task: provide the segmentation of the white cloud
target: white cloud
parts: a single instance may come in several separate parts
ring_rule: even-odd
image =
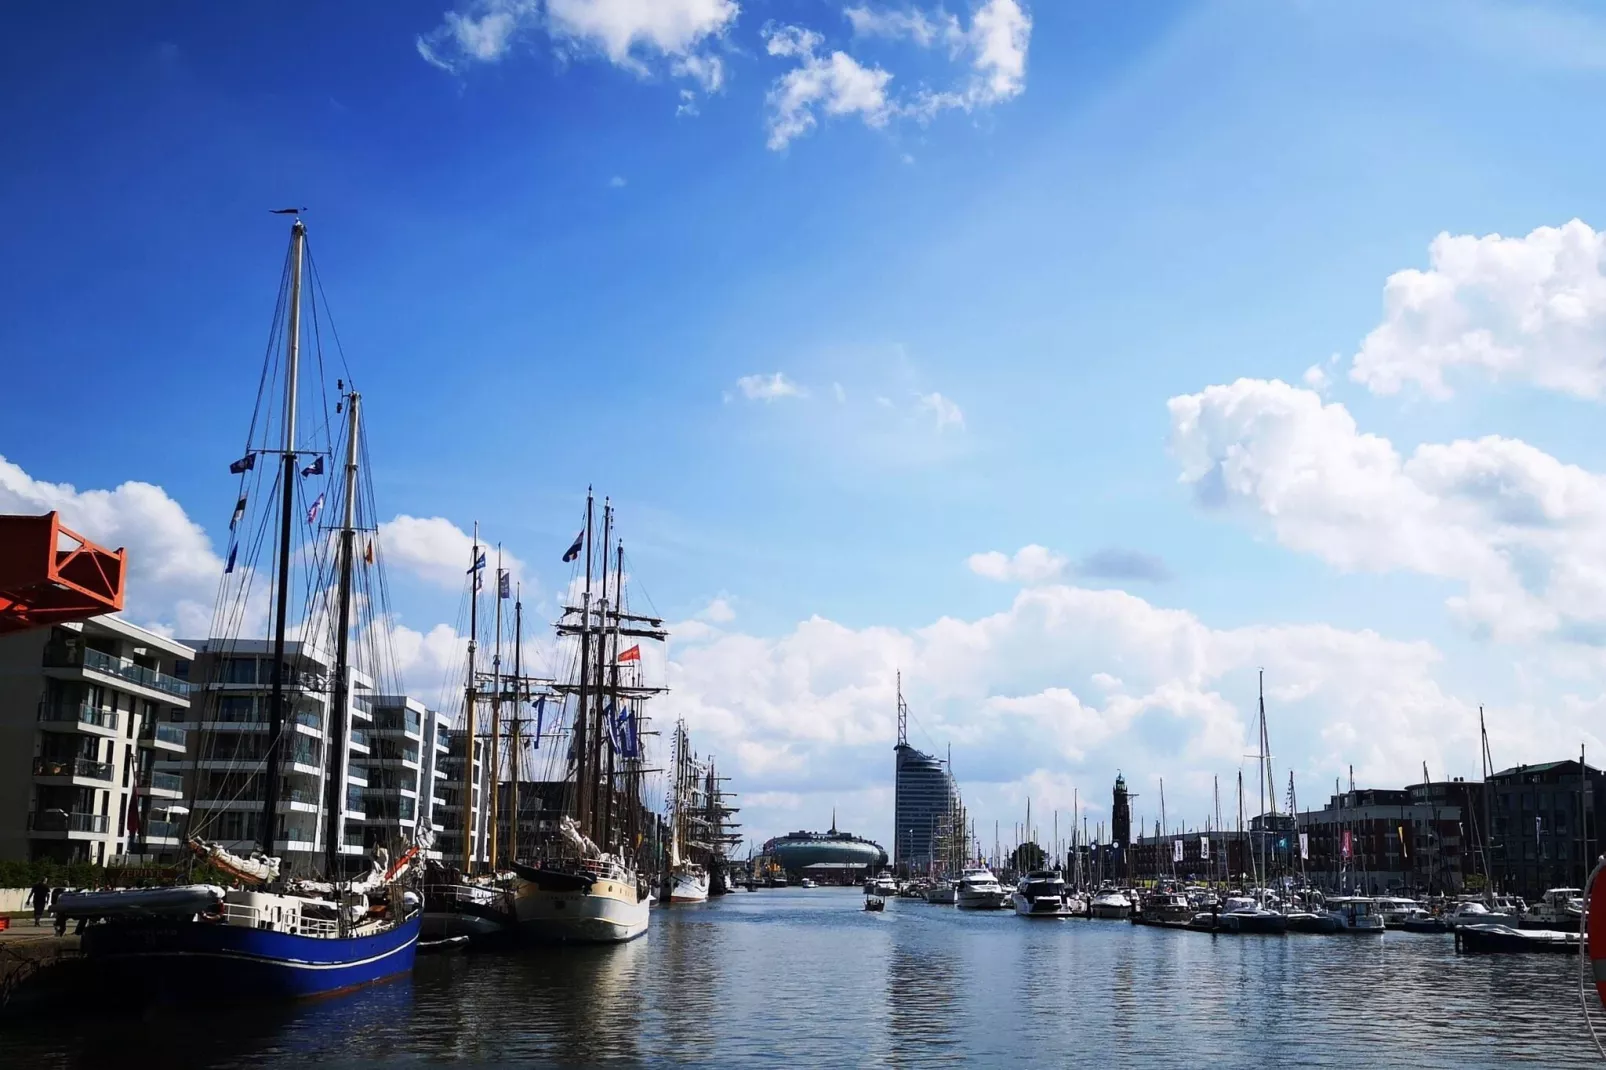
[[[954,108],[970,111],[1007,101],[1024,92],[1032,19],[1018,0],[987,0],[973,10],[968,28],[958,17],[940,9],[931,14],[914,7],[899,9],[849,8],[844,12],[857,36],[908,40],[922,47],[945,46],[954,59],[966,62],[970,72],[959,87],[940,91],[922,90],[905,110],[919,118],[929,118],[942,110]]]
[[[963,430],[965,426],[963,413],[956,403],[937,392],[917,396],[919,407],[929,411],[934,415],[938,431],[951,427]]]
[[[800,63],[774,83],[767,96],[770,113],[768,147],[777,151],[817,126],[816,109],[829,116],[858,115],[869,127],[883,127],[891,116],[885,87],[893,75],[879,67],[867,68],[841,50],[822,56],[817,53],[823,39],[815,32],[798,26],[765,27],[766,48],[770,56],[796,58]]]
[[[716,624],[730,623],[737,616],[728,598],[721,596],[712,600],[698,615],[703,620]]]
[[[449,71],[461,71],[471,64],[501,61],[520,37],[543,31],[563,52],[576,55],[599,53],[615,65],[641,76],[651,75],[656,58],[668,58],[670,74],[695,81],[706,93],[720,90],[724,79],[722,60],[707,49],[729,32],[741,12],[736,0],[470,0],[460,8],[446,13],[439,27],[416,39],[417,50],[426,61]]]
[[[845,403],[847,399],[845,390],[840,382],[833,382],[832,386],[833,390],[833,395],[838,403]]]
[[[1058,579],[1065,574],[1069,562],[1065,557],[1037,544],[1032,544],[1019,549],[1012,557],[998,551],[973,554],[967,560],[967,565],[971,571],[986,578],[1002,582],[1036,584]]]
[[[403,514],[379,525],[379,539],[386,564],[410,573],[425,581],[450,590],[464,590],[475,538],[444,517],[419,518]],[[495,543],[482,534],[478,543],[487,556],[486,588],[490,590],[498,559]],[[517,582],[525,577],[525,567],[522,561],[505,549],[501,552],[501,564]]]
[[[787,397],[807,397],[806,391],[796,383],[788,379],[780,371],[769,375],[756,374],[742,377],[737,381],[737,385],[744,397],[750,400],[760,400],[768,402]]]
[[[184,509],[158,485],[130,480],[111,490],[95,489],[79,491],[73,485],[35,480],[18,466],[0,457],[0,513],[31,514],[59,511],[63,525],[108,549],[125,548],[128,552],[128,573],[125,583],[126,612],[130,618],[190,634],[206,631],[224,565],[203,528],[188,517]]]
[[[1243,760],[1255,707],[1255,668],[1265,666],[1279,776],[1292,764],[1312,797],[1351,761],[1363,783],[1408,784],[1424,757],[1438,770],[1476,768],[1477,708],[1439,687],[1439,655],[1432,646],[1316,624],[1213,629],[1185,611],[1158,607],[1123,592],[1052,584],[1022,589],[1007,609],[972,621],[946,617],[911,631],[880,627],[852,628],[814,616],[776,639],[723,631],[684,645],[676,635],[666,668],[670,692],[657,704],[656,717],[685,717],[699,745],[733,757],[734,786],[800,795],[823,828],[831,798],[889,786],[897,672],[913,708],[912,737],[920,747],[941,751],[951,740],[962,786],[976,816],[985,822],[1030,792],[1040,799],[1042,774],[1080,784],[1084,802],[1106,798],[1115,767],[1164,775],[1175,813],[1204,813],[1211,770],[1228,776]],[[768,814],[762,807],[743,811],[750,830],[760,835],[797,827],[792,812]],[[1495,742],[1514,761],[1544,752],[1545,741],[1518,742],[1515,730]],[[884,839],[886,813],[865,810],[882,827],[843,825]],[[1585,715],[1567,713],[1565,731],[1576,731]]]
[[[1527,384],[1596,400],[1606,389],[1606,235],[1576,219],[1560,227],[1541,227],[1520,238],[1440,234],[1429,246],[1429,270],[1406,269],[1389,276],[1384,289],[1384,320],[1366,336],[1354,359],[1350,377],[1377,394],[1393,394],[1412,383],[1436,398],[1452,394],[1448,374],[1460,370],[1481,372],[1489,378]]]
[[[622,189],[628,184],[626,179],[622,176],[616,175],[610,179],[608,184],[610,188],[617,189]]]
[[[1454,581],[1463,589],[1446,603],[1458,617],[1481,632],[1505,639],[1553,635],[1596,642],[1606,641],[1606,477],[1560,461],[1521,441],[1495,436],[1420,446],[1404,458],[1386,438],[1361,432],[1342,404],[1325,404],[1317,394],[1279,382],[1245,379],[1171,399],[1172,445],[1186,481],[1205,506],[1244,510],[1262,517],[1280,543],[1350,571],[1406,570]]]

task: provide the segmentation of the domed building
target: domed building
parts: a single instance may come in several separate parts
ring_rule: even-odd
[[[773,838],[763,845],[763,853],[787,874],[788,880],[797,880],[807,876],[823,883],[855,883],[866,874],[879,872],[887,863],[887,852],[877,843],[837,830],[833,814],[832,828],[826,833],[799,831]]]

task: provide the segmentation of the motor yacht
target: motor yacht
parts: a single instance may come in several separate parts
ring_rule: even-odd
[[[1520,920],[1520,927],[1526,929],[1546,929],[1568,931],[1579,931],[1583,909],[1582,893],[1580,889],[1563,887],[1547,890],[1540,901],[1530,906]]]
[[[1090,917],[1095,919],[1120,920],[1129,918],[1132,908],[1131,900],[1122,892],[1113,888],[1106,888],[1098,891],[1090,902],[1089,909]]]
[[[956,889],[957,906],[961,909],[1001,909],[1007,905],[1009,895],[988,868],[967,869],[962,875]]]
[[[1016,913],[1023,916],[1040,917],[1060,917],[1069,916],[1065,906],[1065,886],[1062,878],[1055,871],[1029,871],[1019,882],[1012,898]]]
[[[1377,911],[1375,901],[1368,897],[1334,897],[1327,900],[1328,914],[1339,922],[1339,932],[1363,935],[1382,935],[1386,929],[1382,915]]]

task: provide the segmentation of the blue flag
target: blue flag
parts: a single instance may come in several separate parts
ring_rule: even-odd
[[[486,566],[487,561],[485,552],[479,551],[475,560],[471,567],[466,571],[471,573],[483,570]]]
[[[617,712],[617,752],[621,757],[630,758],[639,757],[639,736],[633,711],[626,705],[622,705]]]
[[[234,531],[238,523],[243,517],[246,509],[247,501],[247,497],[243,494],[238,500],[229,524],[231,532]]]
[[[248,452],[244,457],[230,464],[229,468],[230,474],[242,474],[247,471],[254,469],[256,457],[254,453]]]
[[[308,511],[307,520],[308,524],[315,524],[318,516],[324,504],[325,498],[324,494],[321,493],[314,501]]]
[[[563,554],[562,561],[568,563],[576,560],[582,551],[584,539],[584,531],[582,530],[576,537],[573,543]]]
[[[510,575],[505,571],[499,571],[499,590],[498,595],[499,599],[506,599],[510,598]]]
[[[536,728],[533,749],[538,750],[543,729],[544,712],[544,708],[547,696],[541,695],[536,704]]]
[[[232,544],[229,553],[225,569],[225,574],[231,574],[235,567],[237,551],[237,544]]]
[[[324,470],[324,458],[320,455],[309,465],[300,470],[303,477],[323,474]]]

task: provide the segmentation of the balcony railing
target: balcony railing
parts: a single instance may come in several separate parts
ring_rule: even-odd
[[[187,743],[187,730],[176,725],[164,723],[159,723],[154,726],[153,734],[155,739],[162,742],[184,747]]]
[[[106,815],[79,813],[68,813],[58,810],[48,810],[28,813],[28,823],[30,830],[42,832],[72,832],[103,833],[107,832],[109,821]]]
[[[34,759],[33,770],[34,776],[74,776],[109,782],[113,779],[113,766],[109,763],[94,761],[84,758],[54,759],[39,757]]]
[[[182,826],[176,822],[157,820],[151,820],[144,823],[141,829],[140,837],[147,840],[154,839],[179,839],[182,835]]]
[[[39,711],[39,721],[58,723],[80,723],[116,731],[120,722],[120,715],[117,711],[102,709],[88,703],[82,703],[75,706],[57,706],[41,705]]]
[[[294,722],[308,727],[321,732],[323,725],[323,717],[315,711],[299,711],[294,714]]]
[[[89,648],[49,647],[46,654],[46,664],[53,667],[76,667],[111,675],[135,684],[183,698],[189,697],[190,685],[186,681]]]
[[[183,781],[181,775],[163,772],[153,771],[146,774],[144,778],[144,784],[148,789],[179,792],[183,792]]]
[[[365,730],[353,728],[350,733],[351,743],[365,747],[370,747],[370,739],[368,734]]]

